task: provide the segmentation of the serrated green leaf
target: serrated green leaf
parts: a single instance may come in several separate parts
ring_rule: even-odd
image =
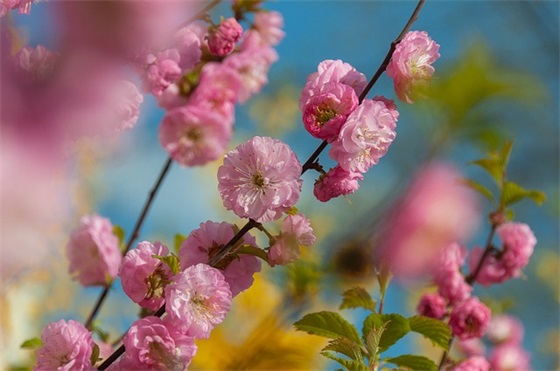
[[[243,254],[252,255],[258,257],[268,263],[268,257],[267,253],[263,250],[257,247],[246,244],[245,244],[236,249],[235,253],[239,254]]]
[[[503,179],[504,169],[503,165],[502,165],[500,160],[494,157],[492,158],[485,158],[473,161],[471,164],[477,165],[484,169],[489,174],[499,187],[501,187]]]
[[[23,342],[20,346],[20,348],[25,349],[34,349],[42,346],[43,344],[41,339],[36,337],[33,338],[29,339],[28,339]]]
[[[352,371],[368,371],[368,369],[366,365],[365,365],[361,362],[353,360],[350,360],[338,357],[332,353],[323,351],[320,354],[327,358],[328,358],[337,362],[347,369],[345,370]]]
[[[527,190],[518,184],[511,181],[507,181],[504,186],[502,193],[502,206],[508,206],[524,199],[525,198],[529,198],[533,200],[537,205],[541,205],[545,201],[546,197],[544,193],[540,191],[536,190]]]
[[[385,359],[384,361],[413,370],[422,371],[437,371],[438,367],[433,361],[428,358],[423,356],[413,355],[401,355],[401,356]]]
[[[175,254],[171,253],[171,254],[166,256],[152,255],[152,257],[161,261],[167,265],[169,267],[173,274],[177,274],[180,270],[180,266],[179,259]]]
[[[175,254],[178,254],[179,252],[180,247],[182,243],[188,236],[187,236],[180,234],[175,234],[174,239],[174,250]]]
[[[360,307],[375,312],[376,303],[365,289],[361,287],[355,287],[345,291],[342,295],[343,299],[342,303],[338,309],[352,308],[351,309]]]
[[[477,191],[491,201],[493,201],[494,197],[491,191],[487,188],[481,184],[471,179],[464,179],[462,183],[476,191]]]
[[[343,354],[352,359],[358,361],[363,360],[362,351],[361,347],[353,341],[345,337],[341,337],[329,341],[327,345],[321,351],[326,351],[328,350],[337,352]]]
[[[297,330],[304,331],[308,333],[328,338],[335,339],[341,337],[345,337],[361,345],[361,340],[357,330],[354,326],[337,313],[325,311],[308,314],[298,321],[293,324]]]
[[[369,333],[365,334],[364,335],[366,347],[368,351],[368,357],[371,363],[371,359],[377,359],[380,352],[379,346],[381,339],[381,337],[386,328],[386,324],[384,324],[379,327],[375,327],[375,326],[371,329]]]
[[[445,350],[447,350],[451,336],[451,331],[448,325],[436,319],[418,315],[408,318],[411,331],[418,333],[422,335],[436,345]]]
[[[384,298],[386,290],[389,284],[392,277],[389,264],[388,262],[382,262],[381,265],[380,270],[376,273],[379,285],[380,285],[380,292],[381,298]]]
[[[92,349],[92,353],[90,359],[91,365],[95,365],[100,358],[99,357],[100,353],[100,349],[99,347],[95,342],[94,345]]]
[[[410,327],[408,321],[408,319],[398,314],[385,314],[381,315],[377,313],[373,313],[365,319],[363,326],[363,334],[369,334],[373,328],[380,328],[385,325],[385,329],[382,334],[379,343],[380,354],[386,350],[409,332],[410,332]]]

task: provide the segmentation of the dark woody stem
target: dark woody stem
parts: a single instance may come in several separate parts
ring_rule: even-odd
[[[397,45],[402,39],[416,20],[425,0],[420,0],[408,21],[397,38],[391,44],[388,52],[384,59],[373,76],[359,96],[359,103],[362,103],[366,96],[385,70]],[[216,253],[210,260],[208,264],[211,266],[215,266],[224,258],[231,253],[231,250],[244,235],[252,229],[257,227],[261,224],[250,218],[245,225],[235,234],[233,238]],[[314,167],[314,163],[322,152],[328,145],[327,141],[323,141],[306,161],[302,167],[302,175],[308,170]],[[125,348],[122,344],[116,351],[99,366],[98,370],[104,370],[109,366],[124,353]],[[165,312],[165,304],[154,315],[158,317],[162,316]],[[211,4],[217,3],[214,6],[220,1],[215,1]]]

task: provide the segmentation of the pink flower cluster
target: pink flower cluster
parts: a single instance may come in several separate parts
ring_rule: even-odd
[[[94,214],[94,215],[82,217],[79,224],[73,231],[66,247],[66,255],[70,262],[69,269],[69,273],[77,278],[82,285],[87,286],[106,285],[117,276],[122,257],[119,245],[119,239],[113,232],[113,226],[109,220]]]
[[[5,16],[10,10],[17,9],[20,14],[30,14],[31,5],[35,0],[2,0],[0,3],[0,17]]]
[[[280,234],[275,239],[268,252],[268,261],[271,267],[275,265],[283,265],[291,263],[299,259],[301,246],[312,246],[315,242],[316,238],[311,227],[310,222],[303,214],[299,213],[294,215],[289,215],[283,220]]]
[[[328,155],[339,164],[322,175],[316,182],[314,193],[318,200],[325,202],[335,197],[350,194],[359,188],[358,180],[363,180],[363,175],[384,156],[395,137],[395,131],[398,114],[392,101],[379,97],[360,103],[358,97],[367,84],[365,76],[347,63],[337,60],[327,60],[320,63],[317,71],[309,76],[301,94],[299,105],[303,113],[304,128],[313,136],[326,141],[332,145]]]
[[[407,33],[401,41],[396,46],[386,70],[387,74],[393,79],[396,93],[399,99],[407,103],[413,103],[416,98],[424,93],[426,87],[434,72],[432,65],[440,56],[439,51],[439,45],[432,40],[425,31],[412,31]]]
[[[500,283],[513,278],[519,277],[523,268],[527,265],[537,242],[536,238],[528,225],[521,223],[508,222],[499,226],[496,231],[502,240],[503,246],[500,251],[493,251],[491,255],[486,257],[479,272],[476,277],[476,282],[486,286],[493,284]],[[475,248],[472,253],[469,261],[471,270],[474,271],[479,262],[484,250],[480,248]]]

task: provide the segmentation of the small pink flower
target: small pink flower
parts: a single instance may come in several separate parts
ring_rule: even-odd
[[[66,253],[70,262],[69,273],[77,278],[80,283],[85,286],[105,285],[117,276],[122,257],[117,236],[113,232],[113,226],[109,220],[94,214],[90,216],[85,216],[81,218],[79,226],[74,229],[66,248]]]
[[[496,346],[492,351],[489,358],[492,371],[527,371],[531,370],[530,363],[530,354],[519,345],[515,344],[506,343],[501,345]]]
[[[332,146],[329,152],[329,156],[340,164],[342,168],[350,172],[358,171],[364,173],[372,166],[378,163],[379,159],[386,154],[389,147],[396,135],[395,131],[396,123],[391,113],[382,102],[366,100],[348,116],[346,123],[344,124],[336,141],[332,142]]]
[[[133,302],[138,303],[141,307],[156,311],[164,302],[164,288],[171,281],[172,273],[167,265],[160,260],[151,256],[155,255],[162,256],[167,256],[169,252],[168,248],[157,240],[154,244],[144,241],[139,243],[136,249],[128,251],[123,259],[119,274],[124,292],[130,297]]]
[[[484,342],[480,339],[476,338],[470,338],[472,339],[463,340],[457,339],[456,344],[458,348],[464,355],[468,357],[477,356],[484,356],[486,349]]]
[[[218,188],[225,207],[240,217],[253,219],[259,222],[265,222],[278,219],[298,201],[301,191],[301,175],[302,167],[296,156],[287,145],[278,140],[267,137],[261,137],[257,136],[226,154],[223,165],[218,169]]]
[[[241,37],[243,33],[243,30],[241,26],[235,18],[230,17],[220,22],[221,23],[208,34],[208,43],[209,51],[214,55],[222,57],[230,53],[235,49],[235,45]]]
[[[186,106],[170,110],[164,117],[159,130],[159,140],[161,144],[170,154],[173,159],[183,166],[190,166],[203,165],[220,157],[224,151],[231,137],[231,127],[228,123],[224,123],[220,115],[216,113],[197,106]]]
[[[281,233],[271,247],[268,253],[268,258],[270,266],[279,265],[285,265],[295,261],[299,258],[301,246],[312,246],[315,242],[316,238],[311,227],[310,222],[302,213],[294,215],[289,215],[283,220]]]
[[[208,263],[211,258],[216,255],[218,251],[234,237],[234,225],[225,222],[219,223],[209,221],[201,223],[199,228],[191,232],[187,238],[182,243],[178,253],[181,264],[181,269],[200,263]],[[253,282],[253,275],[261,270],[261,262],[257,257],[245,254],[224,259],[216,268],[220,269],[234,297],[241,292],[249,288]],[[245,234],[241,240],[241,244],[247,244],[256,247],[257,245],[254,237],[249,234]]]
[[[523,326],[519,320],[511,315],[502,314],[492,318],[488,327],[486,334],[486,336],[491,342],[500,344],[507,343],[520,345],[523,338],[524,332]]]
[[[490,309],[482,303],[475,297],[470,297],[465,301],[457,305],[453,310],[450,317],[449,324],[452,330],[453,334],[463,340],[474,338],[479,338],[483,336],[488,326],[491,316]]]
[[[272,45],[277,45],[284,38],[285,34],[282,29],[284,25],[283,17],[281,13],[274,11],[266,11],[262,10],[255,13],[254,18],[254,22],[253,27],[257,30],[260,35],[262,40],[265,44]]]
[[[425,316],[437,319],[441,319],[447,312],[446,308],[447,304],[445,299],[441,296],[437,294],[424,294],[421,298],[419,303],[416,309],[419,314]]]
[[[123,357],[119,363],[119,369],[124,370],[159,370],[163,371],[172,370],[185,370],[196,353],[197,348],[192,337],[182,334],[163,320],[154,316],[149,316],[134,322],[123,339],[123,343],[125,347],[126,351]]]
[[[338,165],[330,170],[325,174],[322,174],[315,183],[313,193],[318,200],[322,202],[326,202],[333,198],[354,193],[359,187],[358,180],[363,180],[363,175],[359,172],[350,172],[343,169]]]
[[[182,70],[179,66],[180,57],[179,52],[175,49],[169,49],[160,53],[159,53],[153,62],[147,66],[142,78],[142,88],[144,91],[152,93],[156,97],[161,95],[166,88],[180,78]]]
[[[390,62],[387,67],[386,72],[394,81],[394,88],[399,99],[407,103],[413,103],[419,92],[419,90],[426,86],[434,71],[432,64],[440,57],[439,50],[439,45],[432,40],[425,31],[412,31],[407,33],[400,43],[396,47]]]
[[[484,357],[480,356],[473,356],[463,361],[454,367],[452,371],[490,371],[490,364]]]
[[[41,334],[42,345],[37,354],[37,363],[33,369],[35,371],[50,371],[54,370],[67,371],[90,371],[94,370],[90,360],[94,343],[92,339],[91,334],[81,323],[71,320],[67,322],[62,319],[57,322],[53,322],[47,325],[43,330]]]
[[[303,120],[306,130],[314,137],[331,142],[337,139],[342,126],[345,123],[348,116],[358,105],[358,98],[354,90],[350,87],[340,83],[329,83],[323,85],[319,91],[308,100],[303,109]]]
[[[349,64],[341,61],[342,60],[325,60],[318,65],[318,71],[308,76],[307,81],[302,91],[299,102],[299,106],[302,111],[309,98],[314,95],[320,90],[322,86],[328,82],[333,82],[345,84],[353,88],[358,97],[367,84],[367,80],[365,76]]]
[[[433,279],[438,288],[438,293],[448,300],[450,304],[454,304],[459,303],[467,299],[472,291],[472,286],[467,283],[460,269],[465,260],[467,250],[456,243],[452,243],[442,250],[437,263],[434,268]]]
[[[140,112],[140,106],[143,101],[143,97],[138,90],[135,84],[126,80],[122,80],[115,91],[115,101],[120,104],[116,107],[118,120],[117,119],[118,124],[115,129],[118,131],[132,129],[138,120]]]
[[[172,283],[165,288],[166,314],[165,320],[181,332],[195,338],[208,338],[212,329],[224,320],[230,309],[232,296],[229,286],[220,270],[201,263],[186,268],[175,276]]]

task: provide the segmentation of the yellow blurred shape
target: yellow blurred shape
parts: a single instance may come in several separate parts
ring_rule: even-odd
[[[560,256],[557,251],[549,250],[543,250],[539,255],[537,259],[536,268],[536,273],[539,279],[549,287],[555,294],[555,299],[560,303],[560,288],[558,280],[558,276],[560,272]]]
[[[279,137],[286,132],[294,128],[299,110],[297,102],[300,92],[295,86],[286,84],[281,86],[278,90],[271,94],[261,94],[254,99],[249,109],[249,117],[254,120],[265,133],[273,137]]]

